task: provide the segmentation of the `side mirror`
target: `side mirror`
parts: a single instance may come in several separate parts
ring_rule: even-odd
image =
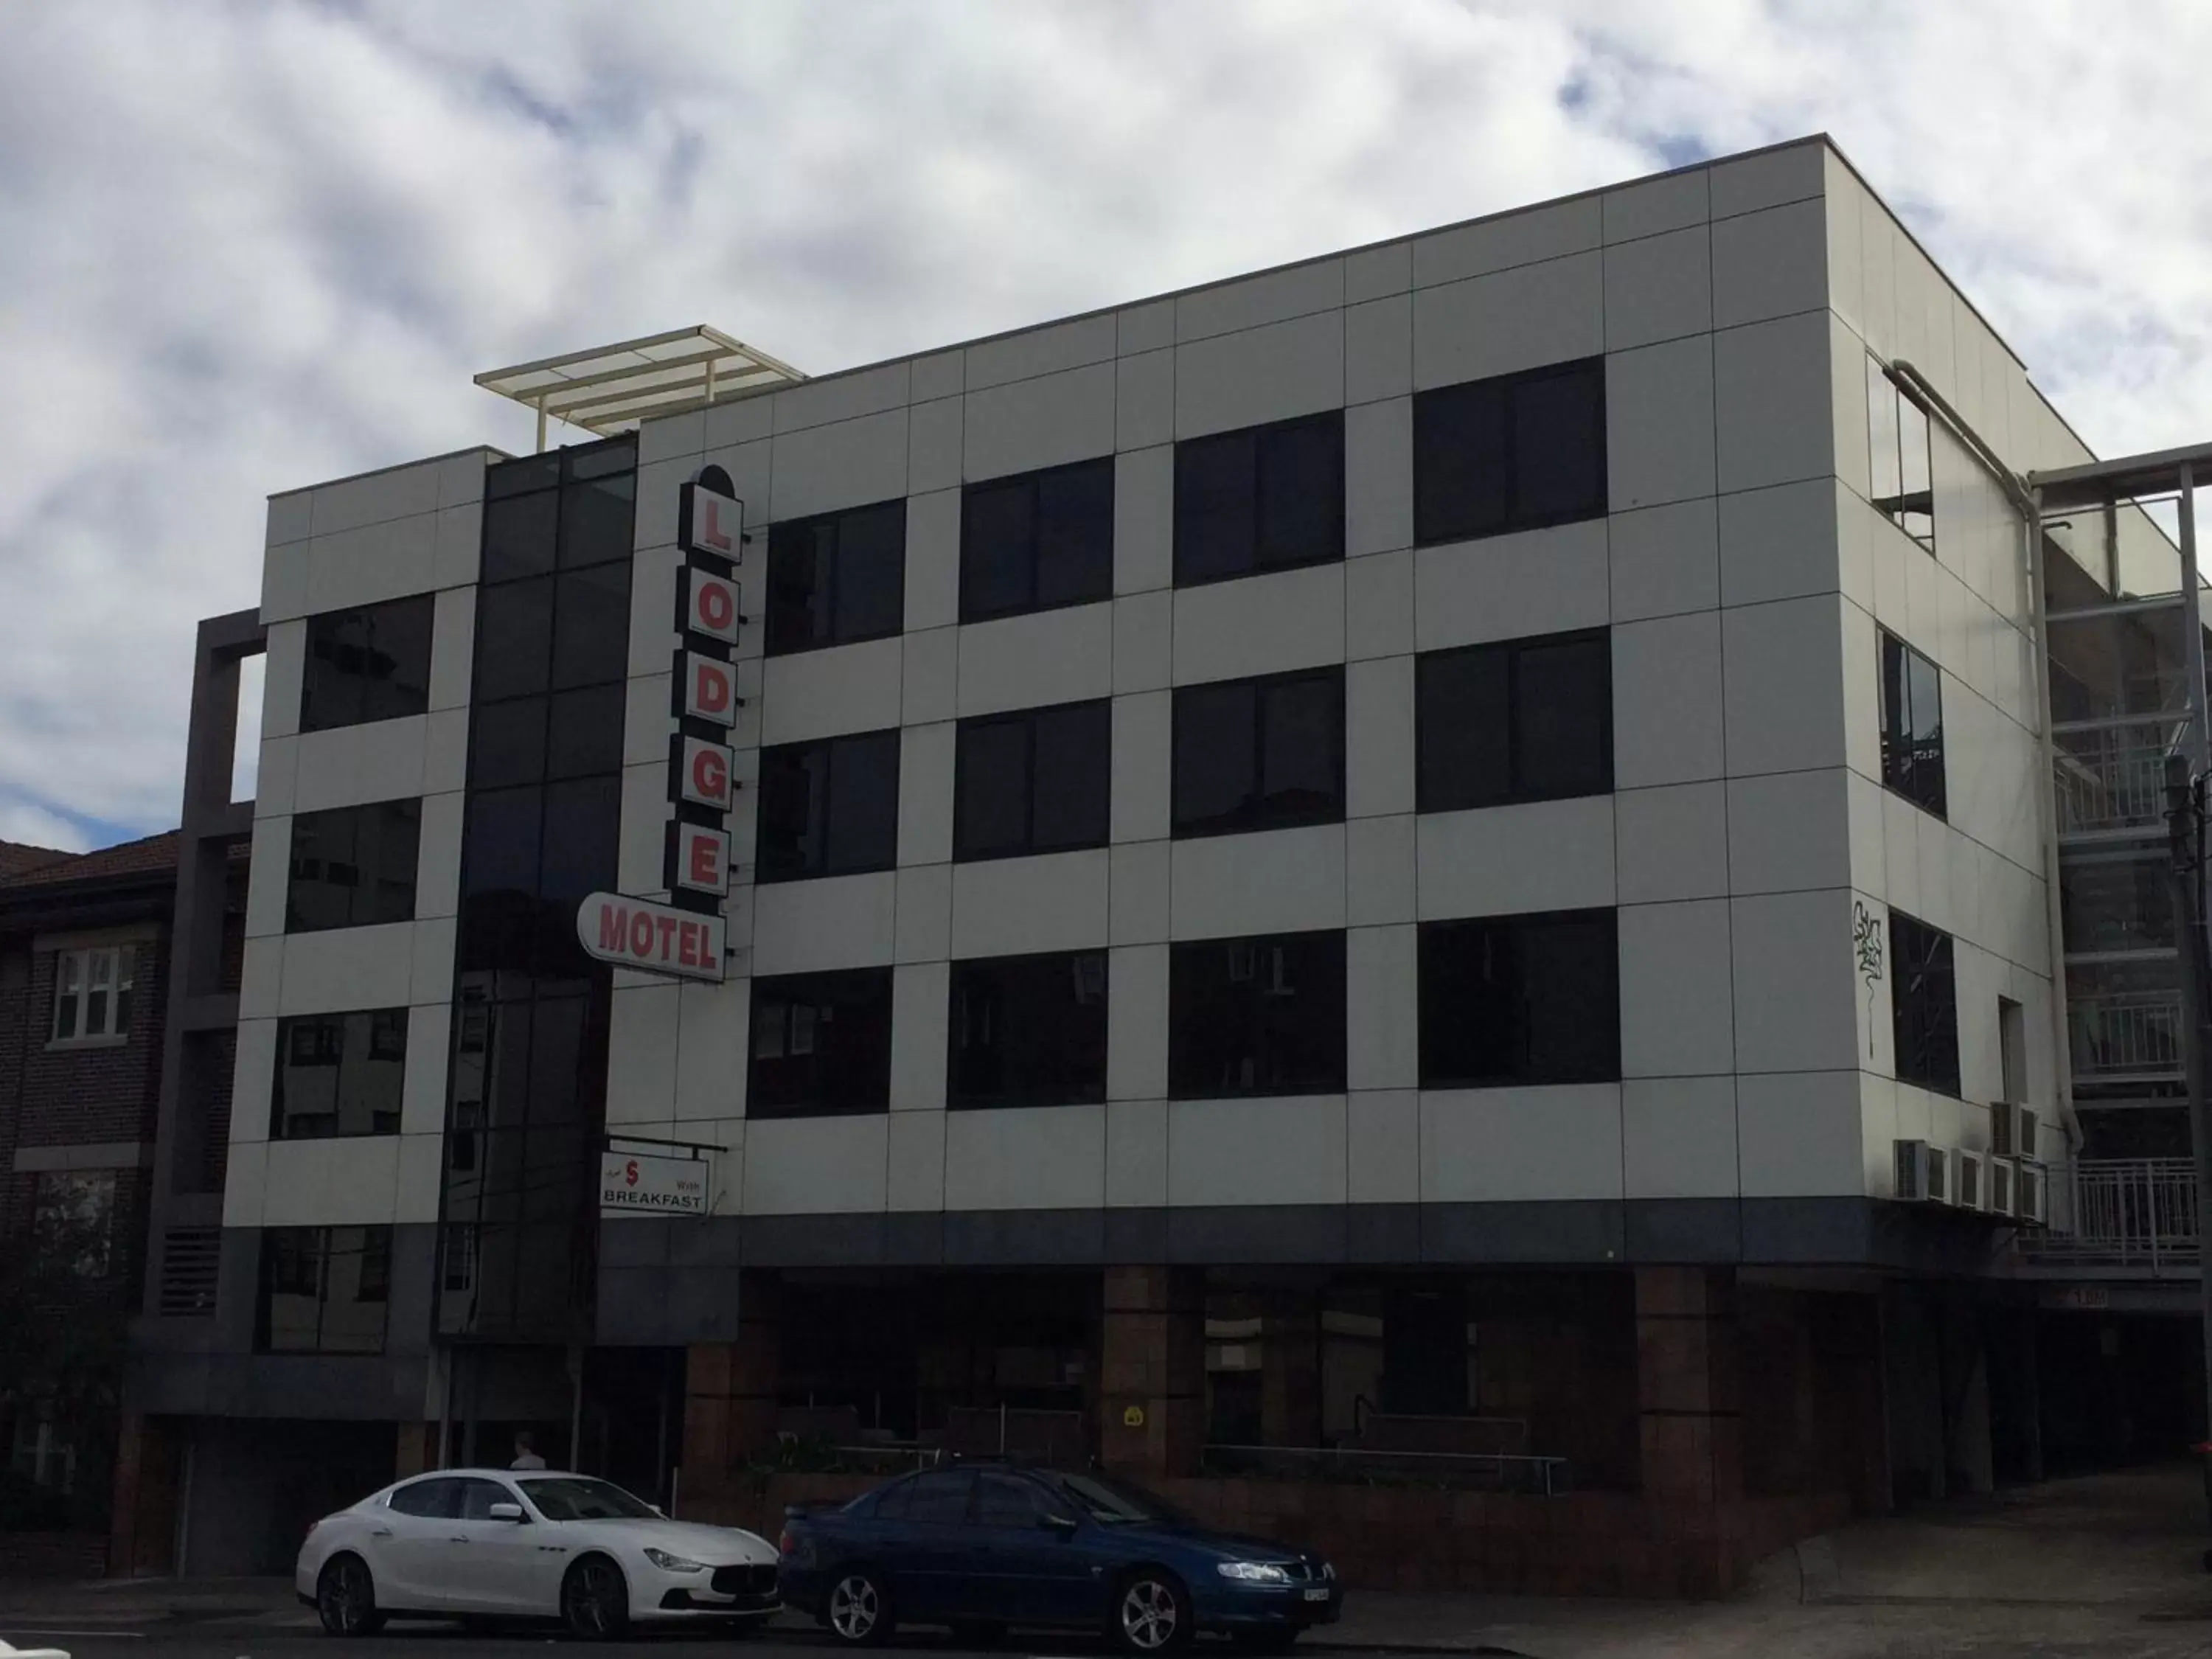
[[[1060,1515],[1046,1515],[1040,1517],[1037,1524],[1040,1528],[1063,1540],[1073,1536],[1079,1528],[1079,1523],[1072,1517]]]
[[[495,1521],[521,1522],[526,1519],[520,1504],[514,1502],[495,1502],[489,1505],[487,1511],[489,1518]]]

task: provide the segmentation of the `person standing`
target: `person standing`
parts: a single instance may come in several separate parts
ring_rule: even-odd
[[[513,1470],[544,1470],[548,1467],[544,1459],[536,1451],[533,1435],[529,1430],[517,1431],[514,1440],[514,1457],[509,1467]]]

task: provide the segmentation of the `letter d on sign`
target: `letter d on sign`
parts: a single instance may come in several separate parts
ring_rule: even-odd
[[[703,656],[684,652],[683,655],[683,683],[685,696],[684,714],[727,727],[735,722],[736,700],[732,665]]]

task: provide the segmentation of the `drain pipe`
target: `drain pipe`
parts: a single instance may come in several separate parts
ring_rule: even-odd
[[[2021,517],[2027,596],[2040,721],[2041,764],[2037,788],[2040,812],[2046,887],[2046,929],[2053,958],[2053,998],[2056,1017],[2053,1043],[2054,1083],[2070,1161],[2082,1144],[2082,1132],[2073,1103],[2069,1033],[2068,1030],[2055,785],[2057,749],[2050,699],[2050,646],[2045,614],[2040,494],[2008,467],[1995,450],[1911,361],[1899,357],[1886,367],[1885,373],[1903,389],[1935,412],[1940,421],[1999,487]],[[2053,1194],[2045,1190],[2046,1215]]]

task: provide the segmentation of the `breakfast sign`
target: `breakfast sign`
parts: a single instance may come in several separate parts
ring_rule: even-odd
[[[737,574],[749,538],[742,526],[744,509],[726,472],[710,465],[681,489],[678,538],[685,560],[678,574],[672,710],[676,727],[670,738],[669,798],[673,810],[663,859],[668,902],[595,891],[580,907],[576,925],[582,948],[598,958],[641,971],[719,981],[725,976],[726,923],[720,908],[730,885],[728,816],[736,788],[730,733],[744,700],[738,694],[733,651],[744,618]]]

